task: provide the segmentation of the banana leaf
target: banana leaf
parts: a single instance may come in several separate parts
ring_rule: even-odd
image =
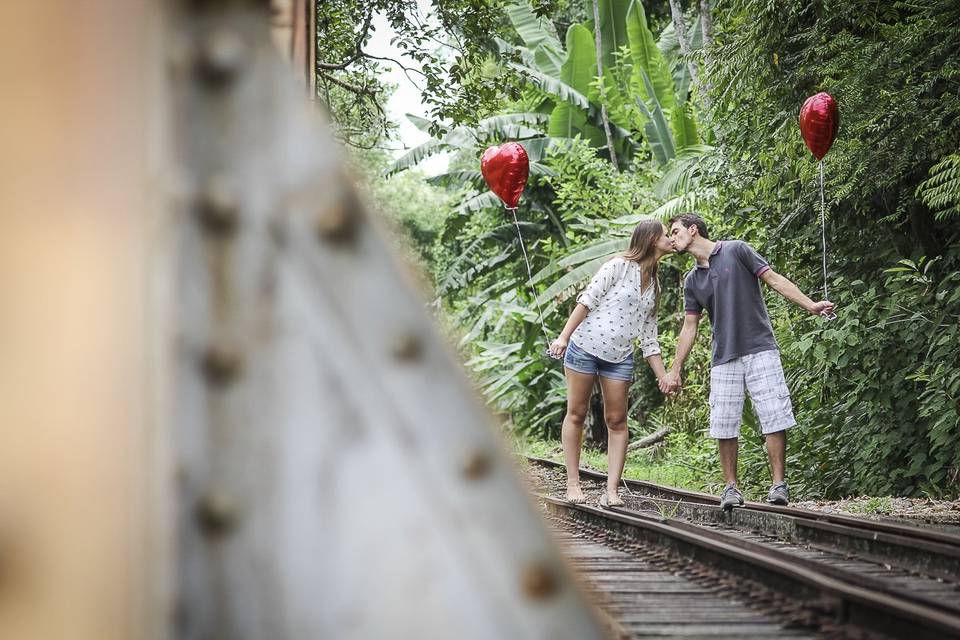
[[[571,287],[585,282],[594,276],[599,268],[603,264],[612,257],[615,252],[610,252],[609,254],[593,259],[566,273],[561,277],[550,285],[541,295],[543,299],[550,299]]]
[[[506,5],[505,10],[514,28],[524,43],[530,50],[534,50],[541,45],[552,48],[557,52],[562,52],[562,46],[552,23],[548,17],[538,17],[533,11],[529,3],[523,0]]]
[[[628,239],[624,238],[618,238],[611,240],[604,240],[568,255],[534,274],[530,284],[536,284],[569,267],[602,257],[608,257],[627,248]]]
[[[632,0],[599,0],[598,5],[603,69],[605,75],[616,66],[616,58],[615,53],[620,51],[621,47],[629,45],[627,30],[628,16]],[[585,0],[588,15],[593,16],[593,0]]]
[[[645,12],[642,3],[638,0],[630,0],[627,16],[627,32],[633,66],[634,88],[646,101],[655,96],[664,111],[671,111],[677,103],[673,78],[648,26]],[[648,76],[648,82],[640,82],[642,72]]]
[[[591,82],[596,72],[596,56],[592,33],[582,25],[576,24],[569,28],[566,35],[567,57],[561,68],[559,80],[589,98],[591,91]],[[587,110],[566,102],[559,102],[551,114],[548,132],[550,136],[572,138],[579,132],[583,132],[587,121]]]
[[[636,100],[638,106],[646,119],[645,132],[649,144],[659,164],[665,165],[677,155],[672,138],[672,131],[665,118],[661,107],[648,77],[645,72],[640,72],[650,97],[652,108],[647,106],[642,98],[638,96]]]

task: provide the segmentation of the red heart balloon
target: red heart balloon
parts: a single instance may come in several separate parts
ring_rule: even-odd
[[[481,156],[481,172],[490,189],[503,201],[507,208],[516,208],[527,181],[529,173],[529,162],[527,154],[523,146],[515,142],[509,142],[502,145],[489,147]]]
[[[805,100],[800,112],[800,128],[805,143],[817,160],[821,160],[829,150],[835,138],[839,125],[839,116],[837,104],[833,97],[825,92],[821,92]]]

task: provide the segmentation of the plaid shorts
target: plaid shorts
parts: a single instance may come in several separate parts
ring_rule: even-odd
[[[778,350],[768,350],[753,354],[749,354],[720,365],[714,366],[711,370],[710,401],[710,437],[721,439],[736,438],[739,434],[743,409],[745,389],[749,394],[764,435],[785,430],[796,425],[789,391],[787,387]]]

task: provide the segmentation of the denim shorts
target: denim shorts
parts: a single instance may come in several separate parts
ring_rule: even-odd
[[[614,363],[603,360],[580,349],[574,342],[570,341],[565,352],[564,361],[564,366],[576,372],[591,375],[598,375],[602,377],[624,381],[631,381],[633,376],[634,360],[632,352],[623,362]]]

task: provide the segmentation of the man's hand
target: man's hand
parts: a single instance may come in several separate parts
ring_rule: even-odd
[[[679,374],[672,372],[670,372],[658,380],[658,385],[662,393],[670,396],[674,395],[680,390],[682,383]]]
[[[550,345],[549,352],[552,357],[559,359],[563,356],[568,345],[568,339],[561,335]]]
[[[828,318],[834,315],[834,310],[835,306],[834,303],[827,301],[820,301],[812,304],[808,309],[809,313],[816,315],[820,315]]]

